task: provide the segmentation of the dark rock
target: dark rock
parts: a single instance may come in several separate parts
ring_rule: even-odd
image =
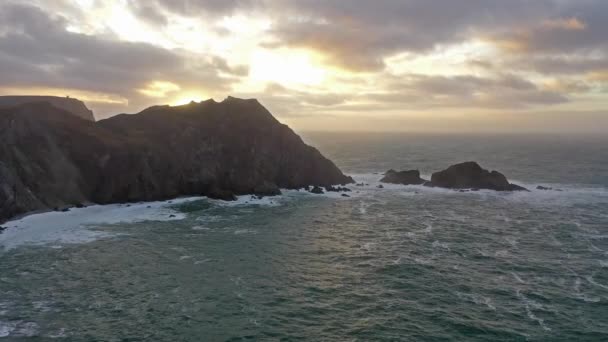
[[[151,206],[147,206],[148,209],[153,208]]]
[[[0,107],[12,107],[34,103],[47,103],[57,108],[65,111],[77,117],[90,121],[95,121],[94,115],[92,111],[88,109],[84,103],[74,98],[49,96],[0,96]]]
[[[536,188],[537,190],[548,191],[552,190],[554,189],[550,187],[538,186]]]
[[[61,208],[74,203],[93,203],[100,204],[166,200],[182,196],[205,196],[224,199],[234,199],[236,195],[252,194],[255,189],[267,182],[280,188],[295,189],[311,185],[326,186],[354,183],[351,177],[346,176],[317,150],[307,145],[288,127],[280,123],[258,101],[229,98],[219,103],[212,100],[183,106],[154,106],[135,115],[122,114],[96,122],[82,120],[69,112],[44,102],[23,104],[15,107],[0,108],[0,222],[20,214],[57,207]]]
[[[177,216],[173,214],[172,214],[168,216],[170,217],[168,218],[174,218]]]
[[[78,204],[77,203],[75,207],[78,208],[84,208],[87,206],[81,203]]]
[[[489,171],[484,169],[475,162],[467,162],[451,166],[447,169],[433,174],[431,180],[432,186],[444,188],[457,189],[472,189],[473,192],[477,189],[486,189],[500,191],[526,191],[524,187],[509,183],[506,177],[498,171]]]
[[[263,183],[258,185],[253,189],[253,193],[259,197],[276,196],[281,195],[281,192],[278,186],[272,182],[264,181]]]
[[[328,186],[324,187],[326,192],[339,192],[338,188],[331,186]]]
[[[216,186],[215,186],[211,188],[211,190],[205,195],[208,197],[212,199],[222,200],[227,201],[233,201],[237,200],[237,198],[235,194],[230,190],[222,189]]]
[[[324,192],[322,188],[318,186],[313,186],[311,190],[309,190],[310,193],[317,194],[323,194]]]
[[[391,169],[385,173],[385,176],[379,182],[394,184],[411,185],[420,185],[428,182],[420,177],[420,172],[417,170],[402,171],[398,172]]]
[[[65,208],[61,209],[61,212],[69,212],[70,210],[70,208]]]
[[[350,198],[351,196],[347,194],[342,194],[341,196],[343,197]]]
[[[385,187],[381,184],[377,186],[377,188],[382,189]]]
[[[328,192],[350,192],[351,190],[351,189],[344,187],[336,186],[338,187],[330,186],[326,186],[325,189]]]

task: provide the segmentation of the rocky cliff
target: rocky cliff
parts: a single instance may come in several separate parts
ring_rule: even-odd
[[[0,96],[0,107],[12,107],[30,103],[46,102],[57,108],[62,109],[85,120],[91,121],[95,121],[95,119],[92,111],[88,109],[83,102],[73,98],[48,96]]]
[[[327,186],[352,182],[351,178],[344,175],[332,162],[321,155],[318,150],[305,144],[289,127],[280,123],[257,101],[229,98],[219,103],[212,100],[176,107],[162,106],[152,107],[132,116],[124,114],[94,123],[75,116],[46,102],[30,103],[11,108],[0,109],[0,221],[31,211],[52,209],[84,203],[108,203],[159,200],[181,196],[202,195],[230,199],[233,195],[257,193],[262,188],[264,193],[275,192],[274,188],[299,188],[310,185]]]

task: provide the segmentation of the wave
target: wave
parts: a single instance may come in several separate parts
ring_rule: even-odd
[[[282,190],[282,196],[258,198],[248,195],[238,197],[236,201],[229,202],[199,197],[182,198],[166,201],[131,204],[96,205],[85,208],[75,208],[67,212],[50,212],[32,215],[4,224],[9,228],[0,235],[0,247],[6,250],[25,245],[48,245],[59,248],[64,244],[83,243],[114,237],[119,234],[94,229],[101,225],[150,221],[170,221],[186,219],[186,214],[172,208],[178,205],[200,200],[210,201],[214,206],[227,207],[254,207],[258,206],[275,207],[283,205],[287,202],[304,198],[319,198],[345,201],[359,199],[356,209],[362,215],[367,214],[370,202],[361,199],[370,198],[377,199],[386,194],[409,197],[414,196],[451,196],[506,200],[541,206],[569,206],[580,203],[608,203],[608,188],[561,184],[544,184],[560,191],[550,191],[536,190],[534,185],[522,182],[518,183],[532,190],[528,192],[510,192],[502,193],[489,190],[463,193],[449,189],[433,188],[418,185],[408,186],[392,184],[382,184],[378,181],[383,176],[379,173],[353,174],[356,184],[349,186],[352,190],[345,198],[344,193],[328,192],[321,194],[314,194],[301,190]],[[213,222],[213,217],[202,216],[198,219],[204,222]],[[428,231],[432,230],[432,226],[427,226]],[[192,227],[195,231],[201,227]]]
[[[141,203],[137,204],[123,204],[95,205],[84,208],[74,208],[67,212],[49,212],[31,215],[5,224],[8,228],[0,236],[0,247],[9,250],[24,245],[44,245],[55,244],[56,247],[65,244],[82,243],[91,242],[99,239],[112,237],[118,235],[94,229],[100,225],[124,223],[134,223],[148,221],[171,221],[184,219],[186,215],[171,208],[172,206],[202,199],[199,197],[182,198],[169,201]]]
[[[456,196],[465,198],[502,199],[510,201],[521,202],[546,206],[569,206],[574,204],[597,203],[608,203],[608,188],[601,186],[596,186],[580,184],[536,183],[513,181],[512,182],[525,187],[531,191],[527,192],[499,192],[491,190],[485,190],[466,192],[461,192],[451,189],[427,187],[423,185],[410,185],[388,184],[380,182],[382,175],[378,173],[368,173],[364,174],[353,174],[352,177],[361,186],[353,186],[358,190],[364,193],[365,196],[371,196],[382,193],[390,193],[405,197],[410,197],[418,195],[433,196]],[[541,184],[554,190],[540,190],[535,188]]]

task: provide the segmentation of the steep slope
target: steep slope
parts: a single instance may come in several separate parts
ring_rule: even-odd
[[[250,194],[269,187],[300,188],[309,185],[325,186],[352,182],[352,178],[346,176],[329,160],[312,147],[308,146],[290,129],[276,120],[268,111],[255,100],[228,99],[220,103],[209,101],[177,107],[161,106],[153,107],[135,115],[121,115],[95,123],[81,119],[45,103],[28,104],[10,109],[0,109],[0,221],[22,213],[90,202],[105,203],[166,199],[184,195],[209,195],[215,197],[229,198],[234,194]]]
[[[93,112],[87,108],[83,102],[73,98],[49,96],[0,96],[0,107],[13,107],[30,103],[45,102],[49,103],[58,109],[62,109],[85,120],[91,121],[95,121]]]

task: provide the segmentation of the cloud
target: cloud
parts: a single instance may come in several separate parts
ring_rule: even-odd
[[[231,94],[259,98],[277,113],[292,117],[350,113],[417,111],[433,112],[444,109],[453,111],[515,109],[526,111],[542,108],[575,107],[580,95],[588,95],[582,105],[597,108],[602,100],[594,103],[587,98],[600,98],[607,88],[608,47],[608,2],[601,0],[375,0],[164,0],[134,1],[94,0],[90,5],[68,0],[4,0],[0,5],[0,89],[50,89],[73,91],[102,101],[94,105],[102,111],[134,111],[146,106],[191,96],[221,97]],[[261,71],[289,76],[290,68],[281,69],[271,60],[289,55],[310,57],[311,70],[323,70],[323,77],[313,85],[283,77],[282,87],[274,84],[279,78],[259,77],[255,57],[262,55],[267,67]],[[116,13],[137,22],[132,33],[128,27],[112,27]]]
[[[604,33],[608,31],[608,2],[597,0],[587,0],[583,1],[565,1],[555,10],[547,14],[545,19],[531,25],[527,25],[517,29],[505,30],[496,35],[491,35],[490,40],[496,42],[498,46],[512,52],[530,54],[537,53],[585,53],[601,51],[605,52],[608,48],[608,36]]]
[[[458,107],[471,108],[502,109],[506,108],[515,109],[523,109],[541,105],[553,105],[565,103],[569,101],[567,97],[553,89],[544,89],[531,82],[513,75],[504,75],[494,78],[488,78],[472,76],[455,76],[451,77],[420,75],[411,75],[393,76],[392,80],[384,87],[385,91],[365,95],[371,99],[380,102],[388,102],[399,103],[402,108],[417,109],[450,108]]]
[[[152,25],[165,26],[168,24],[168,20],[167,16],[163,13],[160,7],[152,1],[143,2],[135,0],[129,0],[128,4],[132,10],[133,14],[142,19],[146,22]]]
[[[221,61],[216,57],[211,60],[182,51],[166,49],[149,44],[122,41],[105,36],[93,36],[65,31],[67,20],[60,16],[54,16],[38,7],[8,2],[0,6],[0,71],[3,87],[47,87],[84,90],[94,92],[120,95],[128,98],[131,104],[140,103],[139,97],[149,95],[137,89],[146,89],[151,82],[162,82],[182,87],[192,87],[214,91],[227,91],[233,79],[217,75],[219,70],[243,74],[242,69],[217,68]]]

